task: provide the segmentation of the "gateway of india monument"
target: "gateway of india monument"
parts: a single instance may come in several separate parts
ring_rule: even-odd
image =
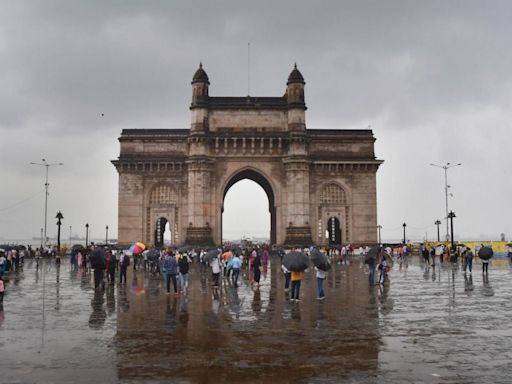
[[[375,158],[374,147],[375,139],[371,130],[321,129],[310,129],[306,127],[305,80],[296,65],[289,75],[284,95],[275,97],[216,97],[209,94],[209,77],[200,64],[192,79],[191,123],[188,129],[123,129],[120,138],[120,156],[112,162],[119,173],[118,242],[124,244],[141,241],[148,245],[163,246],[164,227],[169,224],[172,245],[220,245],[222,241],[222,216],[224,199],[229,188],[241,179],[250,179],[259,184],[268,196],[271,225],[270,242],[277,245],[308,245],[331,246],[343,243],[370,244],[377,242],[376,172],[382,161]]]

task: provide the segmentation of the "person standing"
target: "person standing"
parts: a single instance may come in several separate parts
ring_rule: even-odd
[[[130,263],[130,261],[129,256],[124,253],[122,253],[120,259],[120,278],[119,285],[123,284],[123,280],[126,285],[126,281],[127,269]]]
[[[178,267],[175,256],[172,254],[166,254],[164,261],[164,269],[166,272],[166,280],[167,294],[171,293],[170,292],[170,283],[172,279],[174,291],[175,296],[178,294],[177,285],[177,278],[176,278],[178,271]]]
[[[260,283],[261,271],[261,258],[259,254],[257,254],[253,261],[253,266],[254,282],[256,287],[259,288]]]
[[[300,293],[301,280],[302,276],[302,272],[296,272],[292,271],[291,274],[291,291],[292,289],[291,296],[291,301],[299,302],[300,301],[299,297]]]
[[[466,248],[465,253],[464,251],[465,259],[464,271],[465,273],[468,268],[470,274],[472,273],[472,269],[473,253],[470,248]]]
[[[106,268],[106,258],[104,250],[101,248],[93,245],[93,248],[90,260],[91,260],[91,266],[94,270],[94,279],[95,289],[104,289],[104,271]]]
[[[316,273],[317,284],[318,294],[318,300],[323,300],[325,299],[325,295],[323,287],[324,279],[325,281],[327,272],[322,270],[315,267]]]
[[[238,281],[241,264],[241,263],[240,259],[236,253],[235,253],[232,259],[231,267],[233,272],[232,273],[232,281],[234,286],[238,288]]]
[[[181,291],[186,294],[188,289],[189,267],[188,255],[184,254],[180,257],[178,264],[180,280],[180,283]]]

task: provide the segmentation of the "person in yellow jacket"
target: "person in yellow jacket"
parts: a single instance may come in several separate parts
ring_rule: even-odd
[[[291,274],[291,302],[299,302],[300,300],[299,298],[302,274],[302,272],[296,272],[292,271]]]

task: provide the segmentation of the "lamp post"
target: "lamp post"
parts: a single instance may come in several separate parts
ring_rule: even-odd
[[[47,205],[49,193],[48,191],[49,187],[48,176],[49,167],[51,166],[58,165],[62,167],[63,163],[49,163],[43,158],[41,163],[32,162],[29,164],[33,165],[37,165],[46,167],[45,189],[45,199],[44,220],[44,241],[46,244],[47,238]]]
[[[378,243],[381,244],[381,233],[382,225],[377,225],[378,233]]]
[[[441,223],[441,221],[440,220],[436,220],[434,224],[437,226],[437,241],[440,242],[440,232],[439,227]]]
[[[61,223],[62,225],[61,220],[64,218],[60,210],[55,217],[58,219],[57,224],[58,228],[57,241],[57,252],[60,253],[60,239]]]
[[[454,244],[454,240],[453,223],[453,218],[457,217],[453,211],[450,211],[448,215],[449,220],[450,218],[451,236],[451,249],[453,249],[455,248]]]
[[[72,238],[71,240],[72,234],[72,227],[70,224],[69,229],[69,244],[71,247]]]
[[[85,245],[87,249],[88,246],[88,242],[89,228],[89,224],[87,223],[85,224],[86,230],[86,240]]]
[[[45,229],[41,228],[40,230],[41,234],[41,253],[43,249],[43,230]]]
[[[402,224],[403,228],[403,244],[406,244],[406,224],[405,222]]]
[[[445,215],[446,221],[446,240],[450,239],[449,238],[448,217],[449,212],[448,209],[448,189],[450,186],[448,185],[447,176],[447,171],[448,169],[453,167],[462,165],[462,163],[452,164],[448,162],[447,161],[446,165],[439,165],[431,163],[429,165],[444,169],[445,177],[445,201],[446,217]]]
[[[107,224],[106,229],[106,236],[105,245],[108,245],[108,230],[109,228]]]

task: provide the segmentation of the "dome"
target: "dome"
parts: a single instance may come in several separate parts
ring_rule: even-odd
[[[287,85],[293,83],[300,83],[305,84],[304,78],[303,77],[301,73],[297,68],[297,65],[295,64],[293,69],[288,78]]]
[[[202,64],[201,62],[200,65],[193,77],[192,83],[199,82],[209,83],[208,75],[206,73],[203,69]]]

